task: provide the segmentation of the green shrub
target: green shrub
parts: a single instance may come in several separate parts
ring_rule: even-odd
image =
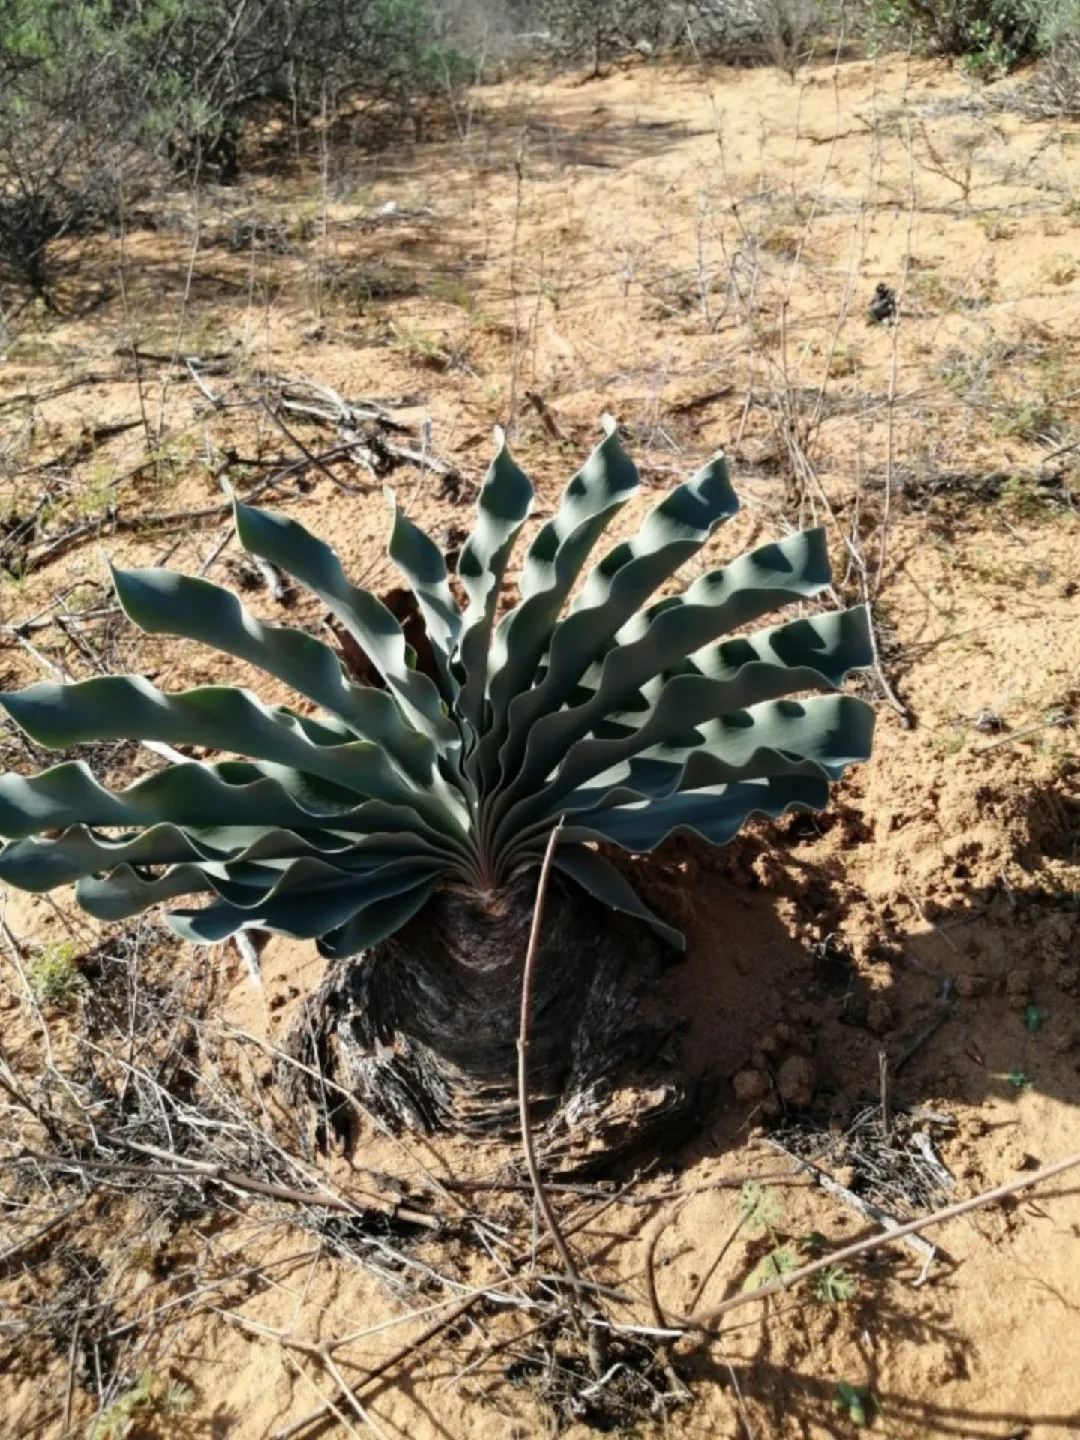
[[[136,6],[106,0],[0,0],[0,266],[51,303],[56,251],[63,238],[113,222],[180,171],[193,181],[233,181],[240,172],[244,126],[269,105],[282,106],[300,125],[347,99],[404,115],[417,98],[450,92],[472,78],[472,65],[443,24],[437,0],[274,0],[256,5],[208,0],[143,0]]]
[[[134,130],[123,91],[143,88],[143,78],[129,69],[129,55],[123,35],[103,29],[104,4],[68,5],[65,0],[7,0],[0,8],[0,267],[52,304],[50,254],[62,239],[102,223],[117,211],[120,197],[137,198],[144,188],[146,167],[141,138]]]
[[[27,963],[26,976],[35,997],[40,1003],[61,1008],[71,1002],[86,982],[78,966],[78,947],[71,941],[47,944]]]
[[[1040,8],[1037,0],[940,0],[877,0],[871,6],[871,29],[879,38],[909,36],[930,52],[964,59],[970,70],[988,75],[1007,72],[1035,53],[1038,46]]]
[[[588,61],[598,76],[603,64],[623,54],[631,53],[644,43],[652,49],[652,34],[658,13],[665,8],[651,0],[545,0],[543,15],[553,49],[560,58],[577,62]]]
[[[1026,109],[1040,116],[1080,118],[1080,0],[1053,0],[1040,11],[1039,33],[1040,64],[1022,93]]]

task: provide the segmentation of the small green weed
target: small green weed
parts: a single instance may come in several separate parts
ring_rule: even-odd
[[[759,248],[769,254],[786,261],[794,261],[799,253],[801,238],[798,232],[792,230],[785,226],[778,225],[763,231],[758,237]]]
[[[110,467],[98,461],[93,466],[88,480],[71,494],[70,504],[76,515],[83,519],[91,519],[106,512],[114,501],[113,484]]]
[[[140,1415],[155,1414],[163,1418],[174,1417],[190,1409],[196,1398],[193,1390],[182,1382],[157,1379],[151,1371],[143,1371],[132,1387],[122,1393],[99,1415],[90,1432],[90,1440],[123,1440],[135,1431]]]
[[[826,1244],[824,1236],[812,1231],[799,1240],[788,1240],[777,1231],[784,1215],[782,1202],[772,1187],[746,1183],[739,1194],[743,1226],[751,1236],[767,1236],[772,1243],[770,1249],[756,1264],[743,1283],[743,1291],[753,1291],[793,1273],[808,1259],[819,1253]],[[816,1276],[811,1287],[814,1298],[824,1303],[839,1304],[852,1299],[858,1291],[858,1281],[843,1266],[830,1266]]]
[[[77,964],[79,953],[77,945],[71,941],[48,944],[27,964],[27,978],[38,1002],[59,1008],[71,1003],[86,982]]]
[[[767,1235],[772,1243],[771,1249],[754,1267],[743,1283],[743,1291],[755,1290],[798,1269],[799,1257],[796,1246],[782,1243],[775,1230],[783,1216],[782,1202],[771,1187],[748,1182],[741,1188],[739,1201],[743,1227],[751,1237]]]
[[[959,728],[953,728],[944,733],[936,732],[933,736],[932,741],[936,754],[943,758],[950,758],[958,754],[963,750],[966,738],[964,730]]]
[[[119,1395],[97,1418],[91,1431],[91,1440],[122,1440],[130,1434],[136,1422],[137,1411],[150,1407],[153,1399],[153,1373],[145,1370],[133,1386]]]
[[[415,364],[429,369],[444,370],[449,368],[451,359],[434,336],[422,330],[413,328],[399,322],[393,326],[396,337],[396,348]]]
[[[816,1275],[813,1279],[811,1287],[814,1297],[821,1302],[834,1305],[845,1303],[853,1299],[858,1292],[858,1280],[842,1266],[830,1266]]]
[[[317,233],[320,212],[318,203],[313,201],[304,205],[294,213],[290,226],[290,238],[297,244],[304,244],[314,239]]]
[[[866,1426],[875,1406],[875,1401],[868,1386],[856,1386],[843,1381],[838,1384],[834,1405],[837,1411],[844,1414],[858,1426]]]
[[[989,241],[1013,239],[1016,232],[1016,226],[1001,213],[980,217],[980,226]]]
[[[749,1292],[760,1288],[799,1269],[800,1259],[796,1246],[789,1244],[784,1244],[776,1247],[763,1257],[749,1274],[743,1284],[743,1290]]]
[[[1029,1005],[1025,1012],[1025,1023],[1026,1027],[1030,1033],[1037,1033],[1041,1028],[1045,1017],[1043,1012],[1033,1005]]]
[[[1067,256],[1058,256],[1049,263],[1044,271],[1048,283],[1056,287],[1063,287],[1072,283],[1080,272],[1080,267],[1075,260]]]
[[[833,351],[829,363],[829,378],[838,379],[854,376],[859,370],[859,353],[857,347],[838,343]]]
[[[437,276],[428,287],[428,293],[431,298],[456,307],[471,315],[476,311],[476,298],[465,282],[452,276]]]
[[[1022,440],[1035,441],[1046,435],[1054,435],[1059,418],[1053,403],[1046,398],[1041,399],[1007,402],[1000,405],[993,417],[991,427],[996,436]]]
[[[749,1235],[754,1236],[772,1232],[783,1216],[783,1206],[775,1191],[767,1185],[762,1186],[752,1182],[748,1182],[742,1186],[740,1193],[740,1212],[744,1218],[743,1223]]]
[[[955,298],[953,289],[942,276],[931,272],[923,272],[914,277],[911,287],[915,297],[923,306],[935,309],[946,309],[950,307]]]
[[[1023,1071],[1018,1068],[1014,1068],[1009,1073],[1007,1077],[1008,1082],[1012,1087],[1018,1091],[1026,1090],[1031,1088],[1032,1083]]]
[[[13,595],[20,597],[26,595],[29,585],[30,573],[19,567],[17,561],[13,560],[11,564],[16,568],[8,569],[0,569],[0,585],[10,590]]]
[[[482,397],[484,406],[489,414],[494,417],[498,417],[503,411],[506,401],[505,388],[502,381],[493,377],[489,377],[483,382]]]
[[[1012,518],[1027,521],[1045,520],[1052,519],[1061,507],[1054,502],[1061,499],[1061,492],[1041,486],[1029,476],[1015,474],[1009,476],[1002,487],[1000,499]]]

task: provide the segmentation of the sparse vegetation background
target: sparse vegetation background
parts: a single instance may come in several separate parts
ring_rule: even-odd
[[[362,677],[365,661],[318,599],[240,544],[226,488],[331,540],[351,578],[399,607],[383,489],[453,557],[468,535],[496,424],[536,484],[535,536],[610,412],[643,480],[612,532],[630,540],[650,508],[723,448],[743,509],[680,575],[677,589],[736,556],[821,525],[834,578],[797,610],[812,625],[869,602],[874,664],[845,688],[876,711],[875,756],[839,783],[829,811],[754,823],[722,851],[679,835],[646,860],[608,856],[688,951],[675,966],[609,916],[605,961],[648,983],[657,1012],[629,1038],[645,1065],[634,1083],[554,1112],[535,1061],[531,1142],[398,1129],[345,1093],[307,1021],[306,1000],[333,991],[315,947],[279,938],[183,947],[152,913],[105,925],[78,911],[68,893],[0,893],[0,1436],[479,1437],[621,1433],[747,1437],[1068,1435],[1075,1424],[1080,1204],[1070,1174],[1046,1185],[1042,1168],[1074,1157],[1080,1085],[1080,392],[1076,5],[689,0],[666,4],[437,0],[0,1],[0,688],[132,673],[162,688],[252,686],[272,704],[293,699],[235,657],[127,624],[106,566],[170,568],[232,589],[262,622],[307,628]],[[52,753],[5,724],[0,771],[23,776],[75,759],[116,789],[158,770],[162,754],[118,739]],[[886,1245],[880,1235],[999,1186],[1038,1183]],[[561,904],[552,896],[539,925],[558,945]],[[377,1055],[392,1077],[398,1040],[386,1034]]]

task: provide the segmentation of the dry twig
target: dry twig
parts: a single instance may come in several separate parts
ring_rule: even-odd
[[[518,1095],[522,1142],[525,1160],[535,1200],[569,1280],[575,1285],[580,1282],[580,1277],[545,1190],[536,1154],[529,1105],[529,1075],[528,1066],[531,1030],[533,983],[546,895],[554,853],[564,823],[561,818],[550,835],[542,864],[523,973],[521,1014],[518,1044]]]

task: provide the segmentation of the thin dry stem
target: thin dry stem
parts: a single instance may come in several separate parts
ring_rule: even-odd
[[[532,1016],[533,984],[546,896],[554,854],[564,822],[561,817],[549,836],[541,869],[523,974],[521,1014],[518,1044],[518,1094],[522,1144],[527,1169],[537,1207],[544,1221],[568,1278],[574,1284],[580,1283],[580,1276],[544,1187],[536,1152],[529,1105],[529,1057]]]

